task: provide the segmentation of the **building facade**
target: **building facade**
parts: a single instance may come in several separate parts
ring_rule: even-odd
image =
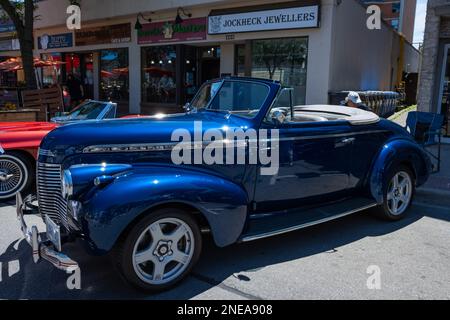
[[[367,14],[364,6],[357,0],[340,1],[330,0],[277,1],[271,0],[213,0],[157,1],[135,0],[132,7],[124,0],[81,0],[82,24],[80,30],[71,31],[66,28],[66,9],[69,1],[45,0],[39,3],[38,15],[44,17],[36,22],[35,39],[35,55],[47,60],[62,61],[61,65],[41,69],[40,77],[45,85],[64,83],[68,74],[72,73],[82,80],[87,97],[117,101],[123,113],[142,113],[177,112],[194,94],[204,81],[224,75],[252,76],[274,79],[294,88],[297,104],[327,103],[330,92],[344,90],[391,90],[396,86],[398,70],[409,69],[411,73],[418,70],[418,52],[408,43],[405,50],[400,50],[400,35],[384,23],[381,30],[369,30],[366,26]]]
[[[20,45],[18,39],[16,38],[14,25],[11,20],[5,19],[0,19],[0,63],[12,58],[20,57]],[[22,71],[13,72],[5,70],[0,72],[0,87],[5,86],[12,87],[10,86],[15,86],[19,83],[24,80],[24,75]],[[5,13],[1,12],[0,11],[0,15],[5,16]]]
[[[417,2],[417,0],[361,0],[367,5],[376,5],[380,6],[384,20],[396,30],[400,33],[404,35],[408,42],[413,42],[415,21]]]
[[[450,128],[449,124],[450,114],[450,0],[429,0],[428,4],[425,30],[423,48],[423,59],[419,83],[418,106],[419,110],[427,112],[431,112],[443,114],[446,120],[446,136],[450,138]]]

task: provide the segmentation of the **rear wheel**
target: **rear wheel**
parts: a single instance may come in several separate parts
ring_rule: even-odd
[[[379,208],[378,213],[382,218],[393,221],[399,220],[405,217],[411,205],[415,191],[415,180],[414,175],[408,167],[401,165],[390,171],[384,184],[383,192],[384,200],[383,205]]]
[[[127,282],[140,289],[151,291],[159,291],[168,289],[183,279],[190,271],[198,259],[201,251],[202,242],[200,230],[195,220],[188,214],[181,210],[173,208],[166,208],[155,211],[138,222],[128,233],[124,240],[120,242],[113,256],[120,273]]]
[[[26,192],[31,189],[34,179],[34,167],[32,162],[25,156],[18,152],[8,152],[8,153],[0,155],[0,201],[7,200],[13,198],[17,192]]]

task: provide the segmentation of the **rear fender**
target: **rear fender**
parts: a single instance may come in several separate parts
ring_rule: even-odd
[[[422,147],[413,141],[404,139],[399,139],[388,142],[384,145],[380,151],[374,163],[369,180],[370,191],[372,195],[379,204],[383,204],[383,192],[384,184],[386,180],[386,176],[391,169],[401,164],[407,164],[412,169],[416,179],[416,185],[419,186],[425,183],[430,174],[432,166],[430,159]]]

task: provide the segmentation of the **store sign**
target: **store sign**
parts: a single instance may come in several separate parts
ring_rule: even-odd
[[[44,50],[58,48],[63,48],[72,47],[73,45],[73,37],[72,33],[63,33],[65,34],[61,34],[51,35],[45,34],[39,37],[38,38],[38,49],[42,49]]]
[[[9,39],[7,40],[0,40],[0,51],[11,51],[20,50],[20,44],[18,39]]]
[[[0,32],[11,32],[15,31],[15,27],[13,21],[9,19],[1,19],[0,17]]]
[[[121,43],[126,43],[131,41],[131,26],[130,22],[125,24],[121,24],[105,26],[88,28],[84,28],[75,31],[75,42],[76,46],[81,46],[102,44]]]
[[[228,34],[244,32],[263,31],[288,29],[314,28],[319,26],[319,4],[313,6],[295,7],[271,10],[220,15],[212,15],[208,17],[208,33],[212,35],[217,34]]]
[[[207,22],[206,18],[195,18],[193,19],[186,19],[180,24],[176,24],[172,22],[164,22],[144,24],[142,29],[138,31],[138,44],[163,43],[168,43],[186,41],[206,40],[206,36]]]

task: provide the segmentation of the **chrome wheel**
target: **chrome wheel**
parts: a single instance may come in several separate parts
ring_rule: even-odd
[[[0,199],[5,199],[13,196],[16,192],[21,191],[26,184],[28,177],[27,169],[24,163],[20,160],[14,157],[8,155],[0,156]]]
[[[135,244],[132,256],[134,271],[139,278],[146,283],[153,285],[162,285],[168,283],[181,275],[187,268],[194,254],[195,244],[193,232],[188,224],[181,220],[176,218],[163,218],[153,223],[142,232]]]
[[[392,215],[397,216],[403,214],[408,207],[412,198],[413,188],[412,180],[409,174],[404,171],[400,171],[392,178],[389,184],[387,194],[387,206],[389,211]]]

